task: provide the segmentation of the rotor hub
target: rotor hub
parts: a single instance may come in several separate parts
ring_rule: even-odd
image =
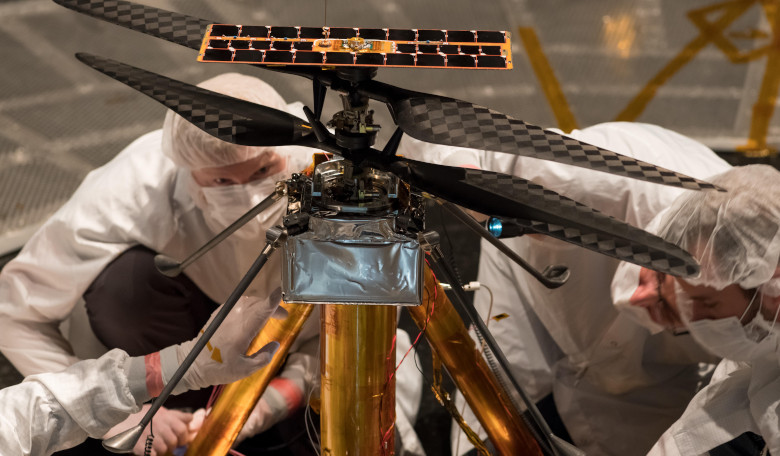
[[[393,174],[366,167],[362,168],[355,166],[350,160],[334,160],[319,164],[315,169],[312,184],[312,204],[323,209],[341,213],[364,214],[386,214],[394,210],[398,196],[399,179]]]

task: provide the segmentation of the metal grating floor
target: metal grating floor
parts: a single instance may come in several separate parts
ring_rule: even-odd
[[[643,89],[703,33],[687,15],[715,3],[708,1],[630,0],[600,0],[596,2],[501,0],[484,7],[469,0],[441,2],[405,3],[367,0],[359,10],[345,3],[329,2],[326,22],[323,2],[264,1],[260,8],[242,0],[211,2],[204,0],[147,0],[146,4],[228,23],[346,26],[509,30],[513,35],[514,71],[424,70],[386,69],[378,77],[387,82],[466,99],[543,126],[557,126],[561,121],[556,112],[568,108],[572,125],[582,126],[615,119]],[[240,71],[266,78],[289,100],[309,100],[310,88],[304,80],[236,65],[198,64],[193,51],[74,13],[47,0],[0,1],[0,58],[4,62],[0,85],[0,254],[18,247],[25,237],[19,235],[39,223],[70,195],[86,172],[104,163],[135,137],[160,125],[164,110],[148,99],[82,65],[72,57],[75,52],[84,51],[106,56],[194,83],[223,71]],[[765,69],[765,55],[732,63],[730,57],[764,46],[773,34],[757,1],[739,14],[720,8],[702,15],[707,22],[731,14],[729,26],[718,33],[734,47],[729,54],[714,44],[715,36],[707,37],[699,49],[661,84],[633,119],[667,126],[723,149],[745,144]],[[774,117],[768,123],[768,143],[777,145],[780,126]],[[519,28],[530,29],[539,41],[536,49],[522,41]],[[562,92],[564,101],[550,102],[544,93],[550,86]],[[545,74],[534,71],[540,54],[552,70]],[[382,107],[376,107],[380,122],[389,127],[389,117]],[[337,107],[337,100],[329,98],[326,110]],[[389,137],[390,128],[385,128],[379,140]]]

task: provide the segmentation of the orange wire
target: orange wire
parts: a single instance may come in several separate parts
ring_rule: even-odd
[[[434,286],[433,299],[431,302],[431,309],[421,330],[418,334],[415,340],[406,352],[395,368],[393,372],[390,373],[386,381],[384,391],[380,400],[380,410],[382,410],[381,404],[387,392],[390,383],[397,371],[408,355],[416,346],[424,333],[435,309],[435,302],[437,297],[438,287]],[[384,455],[392,430],[394,429],[394,425],[388,428],[383,434],[381,441],[381,450]],[[394,336],[390,351],[386,359],[388,363],[395,348],[396,336]],[[434,284],[437,282],[435,274],[431,269],[431,272],[434,278]],[[427,258],[426,263],[430,267]],[[380,416],[380,427],[381,425],[381,414]]]

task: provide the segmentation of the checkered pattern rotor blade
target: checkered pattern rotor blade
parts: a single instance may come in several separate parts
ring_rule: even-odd
[[[694,260],[681,257],[668,249],[661,250],[643,243],[649,240],[637,238],[630,242],[606,236],[602,233],[572,228],[565,228],[558,225],[536,220],[524,219],[514,219],[522,226],[539,233],[584,247],[584,248],[650,269],[679,277],[690,277],[698,274],[699,268]]]
[[[220,94],[115,61],[88,54],[77,54],[77,58],[86,64],[150,97],[174,111],[205,132],[226,142],[250,146],[273,146],[298,144],[307,135],[311,133],[311,128],[307,123],[285,112]]]
[[[440,144],[508,153],[553,161],[665,185],[697,190],[719,188],[711,184],[588,144],[524,122],[490,109],[455,99],[424,94],[391,102],[400,126],[406,134],[423,141]]]
[[[463,182],[473,187],[488,191],[498,196],[515,202],[522,209],[514,211],[518,222],[536,232],[578,245],[590,250],[651,269],[673,275],[683,277],[695,275],[699,270],[698,264],[686,251],[656,236],[600,212],[574,200],[567,198],[530,181],[516,177],[482,170],[465,169]]]
[[[466,208],[498,217],[515,219],[530,229],[605,255],[676,276],[689,276],[697,273],[699,266],[687,252],[660,238],[607,215],[528,180],[513,176],[489,171],[432,164],[394,156],[390,170],[414,187]]]
[[[182,45],[196,50],[200,49],[202,39],[208,25],[213,22],[187,15],[121,0],[53,0],[58,4],[78,12],[124,27]]]

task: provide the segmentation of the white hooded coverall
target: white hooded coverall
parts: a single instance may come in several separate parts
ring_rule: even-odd
[[[135,140],[106,165],[90,173],[74,194],[30,239],[17,257],[5,266],[0,276],[0,350],[24,376],[61,371],[79,360],[59,330],[60,322],[67,318],[85,291],[107,264],[130,247],[140,244],[181,261],[216,235],[207,225],[200,210],[196,207],[188,190],[191,178],[187,169],[178,167],[161,152],[162,130],[157,130]],[[214,302],[223,303],[260,253],[265,243],[231,236],[188,267],[184,273]],[[409,450],[417,454],[423,454],[412,428],[421,393],[420,375],[410,356],[398,371],[398,381],[405,393],[398,396],[399,425]],[[319,380],[319,353],[304,353],[297,348],[318,334],[318,311],[316,308],[292,348],[280,377],[303,377],[306,389]],[[266,300],[271,292],[279,286],[282,255],[278,253],[271,256],[261,272],[244,294]],[[292,166],[302,169],[310,162],[313,148],[276,147],[278,152],[294,158]],[[399,360],[410,344],[408,336],[399,334],[397,349]],[[280,224],[284,205],[279,203],[270,209],[275,211],[274,224]],[[301,111],[301,103],[291,103],[287,109],[296,115]]]
[[[718,365],[709,384],[696,394],[681,417],[666,431],[648,454],[648,456],[695,456],[708,454],[709,450],[731,441],[748,431],[763,437],[770,454],[780,453],[780,366],[775,353],[770,356],[750,363],[724,360]]]
[[[74,194],[30,239],[16,258],[7,264],[0,275],[0,318],[4,329],[0,334],[0,350],[23,375],[60,371],[78,360],[57,327],[66,319],[86,289],[109,262],[129,248],[139,244],[177,259],[185,258],[215,235],[205,224],[202,213],[194,204],[187,189],[190,171],[175,166],[160,150],[162,131],[158,130],[142,136],[127,147],[106,165],[90,173]],[[223,303],[265,245],[232,236],[185,269],[185,273],[209,298],[218,303]],[[278,286],[281,258],[273,255],[245,294],[265,301]],[[287,362],[310,364],[309,356],[295,352]],[[316,334],[316,324],[312,320],[300,338],[301,342]],[[311,153],[309,149],[299,148],[300,153]],[[277,219],[282,215],[276,205]]]
[[[512,365],[514,374],[534,402],[553,392],[556,406],[575,444],[591,455],[644,455],[681,413],[694,393],[699,380],[697,361],[711,359],[689,336],[675,337],[667,333],[653,335],[613,308],[609,286],[619,261],[546,236],[525,236],[502,240],[523,258],[540,270],[551,264],[564,264],[571,272],[568,284],[551,291],[483,240],[477,281],[493,290],[492,316],[505,314],[508,318],[490,321],[488,326]],[[410,140],[402,153],[409,157],[454,166],[472,166],[522,177],[641,228],[684,190],[532,158],[430,145]],[[701,179],[728,169],[728,164],[698,142],[657,126],[632,123],[608,123],[574,131],[567,136]],[[456,427],[452,454],[462,454],[472,447]],[[486,318],[490,305],[489,293],[480,290],[475,296],[475,306]],[[468,408],[464,415],[471,426],[487,438]]]
[[[130,358],[122,350],[114,349],[98,359],[81,361],[61,372],[34,375],[26,378],[22,383],[0,390],[0,402],[2,409],[0,416],[0,449],[4,456],[30,455],[39,456],[74,447],[90,436],[98,439],[111,428],[132,413],[139,411],[140,407],[135,398],[123,365]]]

